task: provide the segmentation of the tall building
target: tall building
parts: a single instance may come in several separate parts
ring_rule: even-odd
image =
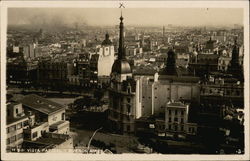
[[[239,47],[237,43],[237,39],[235,39],[235,43],[232,51],[232,58],[230,64],[228,68],[228,72],[232,74],[233,74],[233,76],[237,77],[235,78],[243,79],[243,71],[242,67],[239,63]]]
[[[98,76],[110,76],[113,63],[114,63],[114,47],[110,39],[109,40],[109,36],[108,32],[105,36],[105,40],[102,42],[101,46],[97,48],[98,52],[96,53],[99,55],[98,64]]]
[[[176,55],[174,51],[172,50],[174,49],[170,49],[167,54],[168,54],[166,66],[162,72],[162,74],[173,75],[177,75],[176,66]]]
[[[141,116],[138,108],[136,108],[138,103],[136,99],[137,88],[137,84],[136,80],[132,77],[132,73],[130,65],[126,59],[125,53],[124,42],[124,31],[123,18],[121,15],[120,20],[120,31],[119,38],[118,59],[114,63],[112,67],[109,92],[110,103],[109,108],[109,115],[108,117],[110,121],[112,130],[121,133],[130,133],[134,132],[135,126],[135,119]]]
[[[112,68],[115,58],[114,50],[114,46],[110,39],[109,38],[109,34],[107,33],[106,32],[105,39],[102,43],[101,46],[97,46],[97,50],[96,55],[98,55],[96,63],[96,73],[93,73],[97,76],[98,82],[99,85],[102,86],[109,83],[109,77],[111,73]]]
[[[27,44],[29,45],[25,46],[24,45],[23,52],[25,58],[35,58],[36,57],[35,52],[35,47],[34,46],[36,45],[32,44]]]

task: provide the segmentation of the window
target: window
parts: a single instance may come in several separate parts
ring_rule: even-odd
[[[178,118],[174,118],[174,121],[177,122],[178,122]]]
[[[129,133],[130,129],[130,126],[128,124],[127,126],[127,130]]]
[[[16,108],[16,114],[18,114],[18,108]]]
[[[171,126],[170,124],[168,127],[168,128],[170,131],[172,127]]]
[[[131,87],[128,87],[127,90],[128,93],[131,93]]]
[[[185,130],[184,129],[184,126],[182,124],[181,126],[181,131]]]
[[[183,116],[184,115],[184,111],[181,111],[181,115]]]
[[[21,133],[17,135],[17,140],[21,139],[22,137],[23,139],[23,133]]]
[[[130,103],[131,99],[129,98],[127,98],[127,102]]]
[[[177,125],[173,126],[175,127],[175,131],[179,130],[178,129],[178,126]]]
[[[128,115],[127,117],[127,121],[130,121],[130,117]]]
[[[29,124],[28,120],[27,120],[23,122],[23,126],[28,126]]]
[[[182,117],[181,119],[181,123],[184,123],[184,119]]]
[[[117,119],[118,117],[118,113],[116,112],[114,112],[114,118]]]
[[[177,115],[178,111],[176,109],[175,111],[175,115]]]
[[[130,105],[127,105],[127,111],[130,115],[131,109]]]
[[[10,110],[8,108],[7,112],[7,116],[10,116]]]
[[[22,123],[18,123],[17,126],[17,130],[22,128]]]
[[[7,146],[9,143],[10,145],[10,139],[9,137],[6,141]]]
[[[193,128],[190,127],[189,130],[189,132],[193,132]]]
[[[12,143],[16,141],[16,136],[12,136],[11,138],[10,136],[10,143]]]
[[[171,117],[169,117],[169,122],[171,122]]]
[[[36,138],[37,136],[37,132],[35,132],[32,134],[32,138]]]
[[[171,110],[169,110],[169,115],[171,115]]]
[[[9,128],[9,132],[12,132],[16,130],[16,126],[14,125],[10,127]]]

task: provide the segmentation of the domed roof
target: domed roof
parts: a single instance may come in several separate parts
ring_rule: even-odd
[[[121,74],[127,74],[132,73],[131,70],[130,64],[124,59],[117,59],[114,63],[112,67],[112,74],[113,72],[116,73],[114,72]]]
[[[112,45],[112,43],[110,39],[109,38],[109,34],[107,33],[106,32],[105,39],[102,43],[102,45]]]

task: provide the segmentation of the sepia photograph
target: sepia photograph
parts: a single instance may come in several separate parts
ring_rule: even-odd
[[[157,160],[182,157],[185,161],[191,153],[198,159],[216,159],[223,160],[222,156],[233,159],[243,160],[249,160],[249,22],[249,7],[246,1],[226,1],[206,3],[198,2],[190,2],[193,6],[181,1],[175,3],[146,1],[142,2],[124,1],[102,2],[78,2],[74,3],[57,1],[51,2],[31,2],[19,3],[7,2],[1,4],[1,139],[2,157],[6,159],[22,160],[22,155],[26,160],[41,159],[43,155],[56,157],[55,160],[64,159],[63,155],[71,155],[71,161],[77,155],[84,160],[84,156],[104,156],[113,159],[118,156],[133,160],[137,158],[153,159]]]

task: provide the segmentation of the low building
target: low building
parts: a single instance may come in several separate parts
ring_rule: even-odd
[[[171,101],[167,103],[165,107],[165,119],[162,118],[156,119],[156,132],[159,136],[174,137],[182,138],[186,138],[187,135],[196,135],[197,129],[197,124],[195,123],[190,123],[188,118],[189,116],[189,105],[183,103],[178,101]]]
[[[65,121],[65,111],[66,107],[62,105],[56,103],[52,101],[46,99],[34,94],[32,94],[24,97],[23,99],[19,100],[23,105],[25,111],[30,111],[35,114],[37,127],[36,125],[30,129],[30,132],[35,132],[31,134],[35,136],[37,131],[37,137],[39,132],[41,132],[39,133],[50,131],[48,132],[67,134],[69,131],[69,121]]]
[[[7,151],[11,151],[14,149],[20,148],[21,147],[24,140],[24,135],[23,133],[25,128],[28,128],[29,125],[33,123],[28,120],[35,118],[34,117],[34,115],[25,115],[22,104],[20,103],[13,103],[13,102],[7,105],[7,123],[6,125],[7,139],[6,141]]]

